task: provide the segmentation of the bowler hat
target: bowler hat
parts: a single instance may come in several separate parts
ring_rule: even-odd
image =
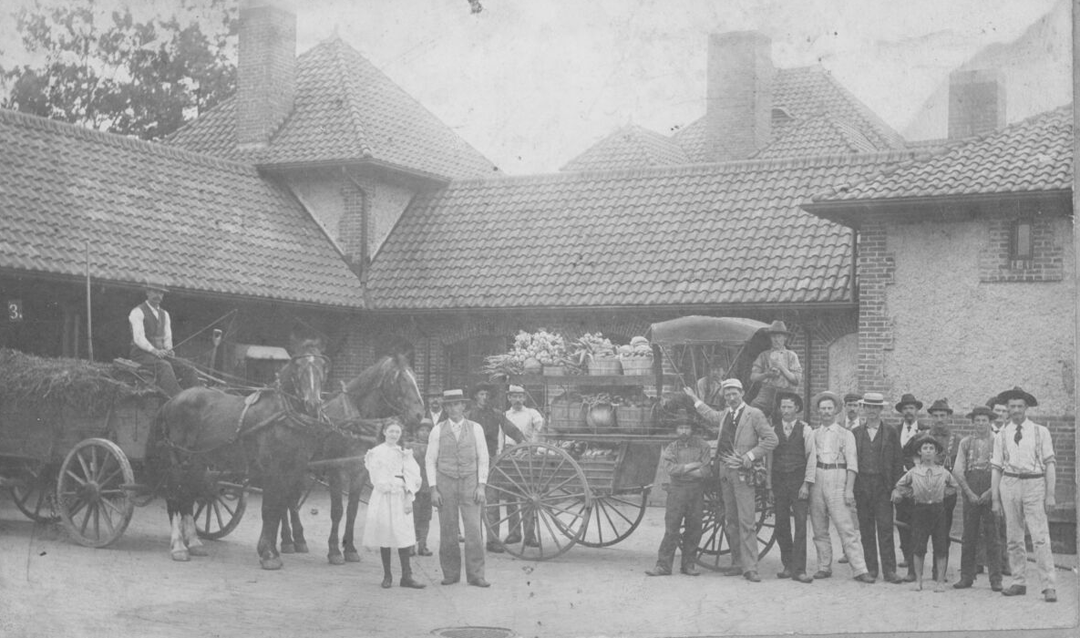
[[[771,323],[765,331],[768,334],[780,334],[791,335],[791,333],[787,328],[785,322],[780,320],[776,320]]]
[[[813,397],[812,402],[815,408],[819,406],[821,401],[828,399],[832,400],[835,406],[842,406],[839,395],[830,391],[823,391]]]
[[[904,406],[909,405],[914,405],[917,410],[921,410],[924,404],[915,398],[913,394],[909,393],[902,394],[901,401],[895,404],[895,409],[898,413],[903,411]]]
[[[516,393],[525,394],[525,388],[519,385],[509,385],[507,390],[507,394],[511,394]]]
[[[935,446],[939,454],[943,452],[944,448],[941,442],[936,438],[928,434],[922,434],[915,439],[913,445],[913,449],[918,452],[924,444],[931,443]]]
[[[935,412],[945,412],[950,415],[953,414],[952,408],[948,405],[947,398],[936,399],[926,411],[931,414]]]
[[[735,378],[730,378],[722,381],[721,384],[721,390],[725,390],[728,388],[735,388],[741,391],[744,391],[743,385],[739,379]]]
[[[1018,386],[1014,386],[1012,390],[1007,390],[998,395],[998,399],[1007,404],[1011,399],[1023,399],[1028,407],[1034,407],[1038,405],[1037,401],[1034,396],[1025,391]]]
[[[885,400],[883,394],[875,392],[868,392],[860,399],[863,406],[885,406]]]
[[[984,406],[976,406],[966,417],[972,420],[977,416],[987,416],[992,422],[996,417],[996,416],[992,409]]]
[[[480,383],[473,387],[470,396],[475,397],[478,393],[482,391],[486,391],[490,394],[494,393],[494,386],[489,383]]]
[[[848,393],[844,395],[844,402],[845,404],[853,402],[859,402],[863,400],[863,396],[857,393]]]
[[[443,391],[442,396],[443,403],[459,402],[463,402],[467,400],[462,389],[452,389]]]
[[[783,399],[788,399],[794,402],[797,412],[801,412],[803,409],[803,401],[799,394],[787,391],[782,391],[777,394],[776,401],[778,407]]]

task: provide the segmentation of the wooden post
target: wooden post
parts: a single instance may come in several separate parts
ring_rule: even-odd
[[[88,361],[94,361],[92,323],[91,296],[90,259],[90,243],[88,239],[85,244],[85,265],[86,287],[86,337],[88,348]]]

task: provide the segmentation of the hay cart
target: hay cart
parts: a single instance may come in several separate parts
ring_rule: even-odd
[[[17,400],[7,397],[0,402],[0,488],[8,488],[18,510],[37,523],[61,522],[73,540],[88,547],[106,547],[120,538],[128,526],[135,507],[148,504],[155,496],[149,487],[136,481],[143,472],[147,440],[152,422],[165,397],[134,374],[76,361],[38,359],[7,351],[5,364],[11,364],[16,356],[23,362],[34,362],[51,367],[51,386],[57,386],[56,378],[80,377],[82,402],[67,401],[53,395],[60,391]],[[220,539],[235,529],[247,508],[246,480],[241,476],[222,474],[213,477],[215,490],[196,502],[195,519],[200,538]],[[96,397],[87,397],[87,392],[98,392]],[[70,371],[57,368],[69,365]]]
[[[715,365],[747,381],[754,357],[769,344],[762,330],[767,324],[746,319],[702,317],[685,317],[651,325],[650,334],[654,355],[647,368],[636,365],[617,374],[607,367],[583,376],[533,376],[516,379],[541,398],[546,412],[547,431],[540,441],[510,446],[495,458],[490,469],[489,485],[507,507],[498,517],[521,542],[503,545],[509,554],[529,560],[547,560],[563,554],[576,544],[592,547],[609,547],[628,537],[643,520],[663,446],[672,440],[665,406],[679,404],[682,385],[692,386]],[[715,479],[707,487],[704,529],[698,562],[709,569],[720,569],[721,557],[730,552],[724,532],[724,511]],[[651,407],[632,400],[614,401],[614,422],[597,422],[589,417],[597,405],[572,399],[584,395],[595,397],[599,390],[626,397],[638,391],[655,399]],[[757,527],[763,555],[773,544],[773,520],[766,492],[759,493]],[[530,527],[536,543],[525,543]]]

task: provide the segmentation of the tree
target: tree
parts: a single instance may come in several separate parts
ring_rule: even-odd
[[[128,7],[105,14],[90,0],[84,0],[48,7],[37,0],[33,7],[20,10],[14,15],[25,51],[41,58],[41,62],[0,69],[0,80],[11,87],[0,106],[98,129],[148,139],[163,138],[235,92],[237,16],[234,3],[223,0],[182,0],[175,15],[138,21]]]

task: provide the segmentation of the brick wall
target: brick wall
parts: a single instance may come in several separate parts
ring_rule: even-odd
[[[773,66],[771,56],[771,40],[763,34],[755,32],[730,32],[710,35],[707,65],[706,142],[712,161],[720,161],[745,159],[767,144],[771,138]]]
[[[1015,282],[1040,282],[1061,281],[1063,277],[1063,267],[1064,248],[1062,242],[1068,231],[1064,226],[1070,222],[1064,219],[1042,216],[1027,218],[1031,223],[1032,260],[1020,263],[1014,262],[1012,256],[1013,231],[1017,218],[1004,216],[988,220],[988,248],[981,252],[979,258],[979,278],[982,283]]]
[[[239,29],[237,85],[237,141],[242,146],[264,146],[292,110],[295,96],[295,77],[296,17],[292,13],[273,6],[243,7],[240,12]]]
[[[895,271],[895,256],[887,250],[887,228],[881,219],[864,224],[859,232],[857,262],[857,281],[859,304],[858,328],[859,332],[858,378],[860,392],[886,392],[890,390],[885,382],[883,365],[884,352],[893,348],[893,337],[892,324],[886,302],[886,287],[892,284]]]

